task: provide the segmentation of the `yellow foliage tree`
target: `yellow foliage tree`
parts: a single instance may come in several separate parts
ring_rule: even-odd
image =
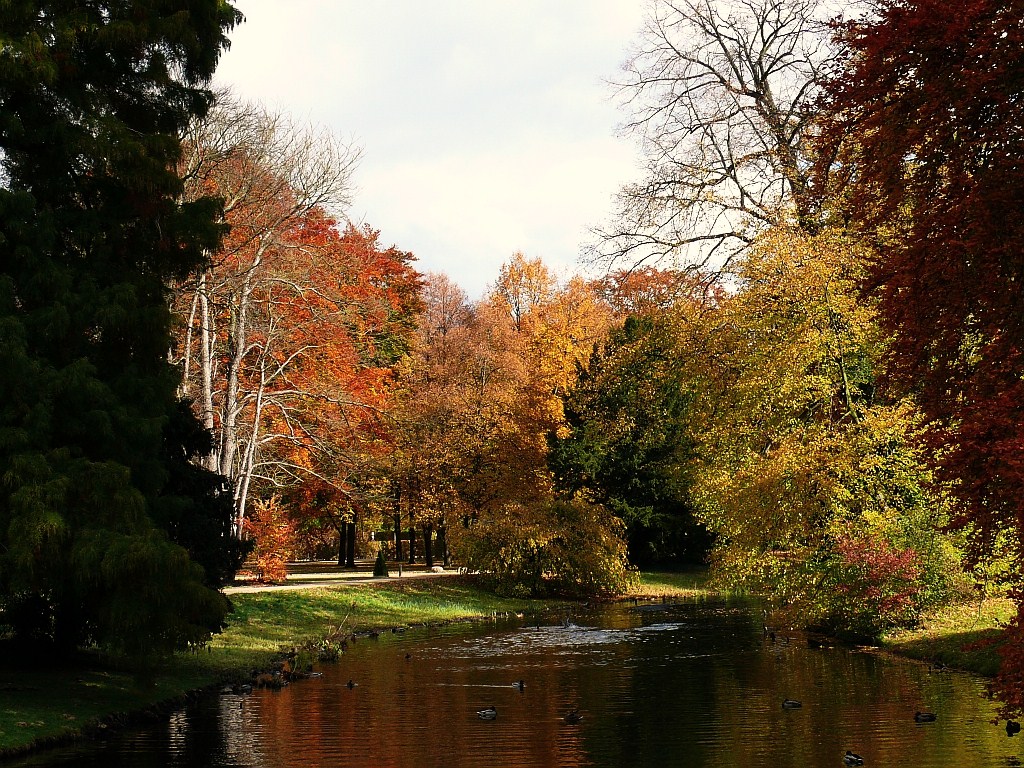
[[[761,238],[744,257],[736,273],[737,289],[714,309],[682,319],[695,396],[692,424],[700,458],[693,494],[706,524],[720,535],[715,564],[728,579],[767,591],[805,620],[864,634],[878,633],[886,622],[906,620],[908,601],[897,601],[901,612],[872,621],[857,606],[867,604],[865,594],[834,600],[863,552],[891,551],[903,559],[910,607],[918,608],[947,590],[956,552],[937,531],[947,512],[943,497],[935,492],[915,440],[921,424],[910,400],[887,399],[878,386],[875,370],[887,344],[876,326],[873,307],[861,300],[857,288],[868,253],[838,233],[827,231],[816,236],[778,227]],[[862,591],[896,589],[866,581]]]

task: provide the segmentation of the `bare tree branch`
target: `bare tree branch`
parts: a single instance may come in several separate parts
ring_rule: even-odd
[[[594,230],[595,241],[587,250],[592,262],[605,268],[633,268],[645,263],[671,262],[673,266],[719,271],[763,229],[784,220],[812,226],[816,213],[809,190],[809,140],[815,116],[813,105],[824,71],[835,55],[825,20],[837,8],[826,0],[653,0],[636,53],[624,65],[622,78],[615,84],[629,115],[622,132],[637,139],[646,161],[645,180],[625,186],[617,196],[613,221]]]

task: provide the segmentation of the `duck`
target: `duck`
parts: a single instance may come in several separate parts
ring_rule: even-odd
[[[582,720],[583,716],[578,710],[574,709],[566,714],[563,718],[563,722],[567,724],[577,724]]]
[[[496,719],[497,715],[497,711],[494,706],[490,706],[490,707],[483,709],[477,711],[477,715],[480,719],[485,720],[492,720]]]
[[[937,719],[937,714],[930,712],[925,712],[917,711],[914,715],[914,720],[918,723],[935,722]]]
[[[802,702],[798,700],[789,699],[785,699],[782,703],[782,708],[787,709],[793,709],[802,707]]]
[[[844,764],[852,766],[864,765],[864,759],[859,755],[849,750],[847,750],[843,758]]]
[[[351,679],[347,682],[347,686],[350,690],[355,688],[357,684]]]
[[[1013,736],[1021,731],[1021,725],[1018,721],[1008,720],[1006,726],[1006,732],[1008,736]]]
[[[519,680],[512,683],[512,686],[521,692],[525,690],[525,684],[524,680]]]

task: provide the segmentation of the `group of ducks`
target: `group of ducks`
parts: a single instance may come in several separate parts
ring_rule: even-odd
[[[925,723],[936,722],[937,716],[935,713],[923,711],[915,711],[913,720],[917,723]],[[850,750],[847,750],[843,758],[845,764],[851,766],[859,766],[864,764],[864,758]],[[784,699],[782,703],[782,709],[796,709],[802,707],[802,702],[794,699]]]
[[[563,723],[571,725],[580,723],[584,716],[576,709],[574,709],[564,715],[562,719]],[[497,717],[497,708],[493,705],[483,709],[477,710],[476,714],[482,720],[495,720]],[[525,683],[522,679],[512,683],[512,686],[521,692],[525,690]]]

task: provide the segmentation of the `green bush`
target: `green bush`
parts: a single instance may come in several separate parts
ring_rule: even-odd
[[[389,577],[390,575],[387,566],[383,550],[380,550],[375,561],[373,573],[374,577]]]

